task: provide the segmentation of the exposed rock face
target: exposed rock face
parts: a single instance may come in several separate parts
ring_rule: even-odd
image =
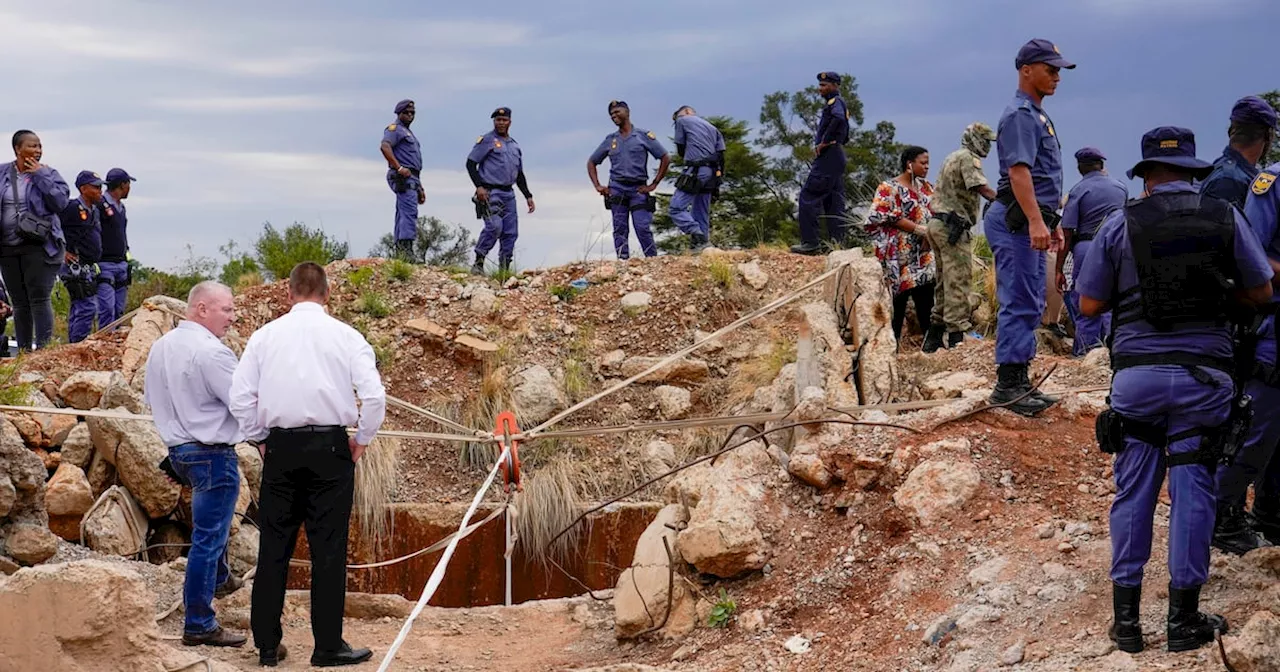
[[[120,480],[128,489],[151,518],[160,518],[172,512],[177,505],[181,487],[161,471],[159,465],[168,454],[168,450],[153,424],[148,421],[136,421],[94,417],[87,419],[95,451],[115,466]],[[126,413],[122,408],[115,411]]]
[[[256,502],[259,498],[262,476],[263,460],[258,449],[246,443],[236,445],[236,451],[238,459],[238,467],[247,484],[252,497]]]
[[[163,334],[174,328],[186,311],[187,306],[184,301],[161,295],[145,299],[131,321],[131,327],[125,341],[122,356],[122,372],[126,379],[135,382],[135,375],[145,363],[151,347]]]
[[[47,528],[48,520],[45,504],[47,470],[41,458],[26,447],[16,427],[6,419],[0,417],[0,555],[8,554],[20,563],[32,564],[44,561],[56,551],[56,540]]]
[[[701,382],[709,376],[710,370],[708,365],[705,361],[690,359],[681,359],[661,368],[656,371],[641,378],[638,382],[651,383],[688,382],[692,383]],[[621,375],[627,379],[643,372],[662,361],[661,357],[637,357],[628,357],[621,365]]]
[[[228,548],[228,558],[230,569],[236,576],[242,577],[253,567],[257,564],[260,536],[257,528],[250,525],[244,525],[229,539]]]
[[[84,520],[84,531],[85,543],[88,547],[105,554],[126,556],[134,554],[144,545],[149,523],[145,512],[124,487],[112,486],[103,495],[104,500],[91,511]]]
[[[661,623],[667,608],[669,583],[671,587],[671,611],[663,628],[664,635],[680,636],[693,630],[696,625],[696,603],[681,580],[670,581],[670,563],[673,559],[677,564],[677,573],[682,563],[676,541],[676,532],[667,526],[677,527],[686,521],[688,515],[684,507],[678,504],[672,504],[663,508],[641,536],[637,545],[632,565],[620,575],[614,595],[615,633],[618,638],[631,638]],[[670,559],[667,553],[668,546],[671,550]]]
[[[824,298],[830,307],[838,296],[847,304],[852,304],[858,327],[857,344],[861,344],[860,367],[865,403],[877,403],[889,400],[892,385],[897,344],[891,327],[892,299],[883,283],[883,273],[879,261],[873,256],[866,256],[861,249],[833,251],[827,258],[827,268],[832,269],[846,263],[850,264],[850,272],[838,274],[824,285]]]
[[[1227,657],[1237,672],[1271,672],[1280,669],[1280,618],[1268,611],[1260,611],[1253,614],[1238,635],[1233,637],[1224,637],[1226,647]]]
[[[89,466],[93,453],[93,448],[89,429],[87,423],[78,423],[69,433],[62,446],[61,454],[63,463],[68,463],[85,470]]]
[[[550,418],[557,412],[565,408],[567,403],[564,391],[547,369],[541,365],[536,365],[526,369],[516,376],[516,384],[512,392],[523,424],[536,425]]]
[[[6,415],[16,428],[24,443],[33,448],[47,448],[60,446],[77,422],[74,415],[55,414],[13,413]],[[29,393],[25,405],[42,408],[55,408],[55,406],[44,393],[37,389],[32,389]]]
[[[685,500],[693,506],[688,525],[677,537],[681,556],[701,572],[727,578],[763,568],[772,552],[759,527],[758,517],[764,513],[762,502],[764,495],[763,476],[772,472],[772,461],[762,444],[755,442],[731,452],[720,459],[715,467],[704,470],[689,470],[683,473],[693,472],[686,481],[678,479],[668,487],[669,501]],[[697,489],[695,493],[680,494],[682,489]]]
[[[57,550],[57,538],[46,526],[25,524],[9,525],[5,534],[4,553],[23,565],[33,565],[43,562],[53,556]]]
[[[121,373],[114,371],[81,371],[70,376],[59,389],[59,394],[68,407],[83,410],[88,410],[97,407],[102,397],[103,392],[114,382],[127,387],[127,382]]]
[[[936,459],[923,462],[912,471],[905,482],[894,494],[894,500],[898,507],[915,514],[922,523],[929,524],[962,507],[977,491],[980,485],[980,475],[976,467],[969,461]]]

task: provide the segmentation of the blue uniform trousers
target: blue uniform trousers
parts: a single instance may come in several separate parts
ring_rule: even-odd
[[[502,190],[490,189],[488,198],[491,215],[484,220],[484,227],[479,236],[475,250],[477,256],[485,256],[491,251],[495,244],[500,242],[499,249],[499,260],[509,261],[513,258],[515,244],[518,236],[518,214],[514,192],[509,189]]]
[[[1027,232],[1009,233],[1004,220],[1007,207],[996,200],[988,206],[984,219],[984,230],[994,257],[996,272],[996,286],[998,302],[996,356],[996,364],[1027,364],[1036,356],[1035,332],[1045,308],[1046,270],[1045,252],[1031,249]]]
[[[1169,532],[1169,570],[1173,589],[1189,589],[1207,582],[1211,541],[1215,519],[1216,485],[1210,468],[1195,463],[1166,469],[1166,450],[1126,436],[1124,449],[1116,455],[1114,465],[1116,492],[1110,515],[1112,549],[1111,580],[1122,587],[1138,587],[1143,582],[1143,571],[1152,550],[1154,512],[1167,470],[1172,503]],[[1186,368],[1174,365],[1130,367],[1115,373],[1111,394],[1112,408],[1123,416],[1165,427],[1169,435],[1197,427],[1216,427],[1228,421],[1234,389],[1229,375],[1220,371],[1200,368],[1217,382],[1217,386],[1198,382]],[[1168,454],[1186,453],[1200,448],[1201,436],[1194,436],[1171,443]]]
[[[677,189],[672,196],[669,206],[669,215],[680,231],[686,234],[700,234],[709,238],[711,197],[711,192],[694,194]],[[712,177],[714,168],[704,166],[699,168],[699,177],[705,180]]]
[[[405,178],[406,188],[404,192],[396,193],[394,236],[396,241],[412,240],[416,239],[418,213],[418,191],[420,184],[418,177]],[[394,193],[396,189],[397,175],[389,170],[387,177],[388,183]]]
[[[825,222],[828,239],[843,243],[845,223],[840,219],[844,214],[844,177],[846,158],[843,148],[838,145],[826,149],[813,161],[810,172],[798,197],[798,220],[802,242],[811,245],[819,244],[820,219]]]
[[[128,262],[107,262],[103,261],[98,264],[100,274],[98,280],[98,317],[101,327],[124,316],[127,299],[128,287],[125,283],[128,277]]]
[[[1079,305],[1079,294],[1073,289],[1067,291],[1064,301],[1075,328],[1075,337],[1073,345],[1073,355],[1077,357],[1082,356],[1092,349],[1105,346],[1111,323],[1111,311],[1097,317],[1084,316]],[[1093,244],[1091,240],[1076,243],[1072,248],[1073,268],[1077,271],[1083,268],[1084,260]]]
[[[650,257],[657,256],[657,250],[651,227],[653,213],[641,207],[646,203],[648,196],[637,191],[640,185],[623,185],[611,180],[609,187],[611,198],[616,199],[611,206],[615,252],[619,259],[629,259],[629,230],[628,217],[645,256]]]
[[[1246,392],[1253,397],[1255,410],[1252,424],[1244,445],[1231,466],[1220,469],[1217,475],[1218,501],[1222,504],[1245,505],[1248,486],[1255,483],[1255,511],[1259,511],[1258,504],[1270,514],[1280,513],[1280,461],[1275,458],[1277,445],[1280,441],[1280,388],[1270,386],[1259,380],[1254,379],[1247,382]],[[1256,359],[1263,364],[1274,365],[1276,357],[1275,317],[1268,317],[1263,324]]]

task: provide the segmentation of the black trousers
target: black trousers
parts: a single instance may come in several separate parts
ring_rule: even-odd
[[[345,603],[348,531],[354,492],[354,468],[345,430],[308,433],[272,430],[267,439],[259,505],[260,544],[257,570],[252,593],[251,625],[255,643],[259,649],[274,649],[282,639],[281,622],[290,559],[294,551],[299,528],[305,523],[311,562],[311,621],[316,651],[336,651],[343,646],[343,618]]]
[[[54,318],[51,296],[61,261],[56,259],[51,264],[42,247],[34,246],[24,246],[20,248],[9,248],[0,259],[0,274],[7,288],[13,312],[16,340],[20,350],[29,351],[34,344],[38,349],[46,346],[53,334]]]
[[[919,285],[896,295],[893,300],[892,328],[896,339],[900,340],[906,316],[907,303],[909,299],[913,302],[921,331],[921,333],[926,333],[930,325],[931,315],[934,304],[934,282]]]

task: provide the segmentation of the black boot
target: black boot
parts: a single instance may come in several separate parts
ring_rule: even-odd
[[[1222,616],[1214,614],[1204,614],[1199,611],[1200,586],[1184,589],[1175,589],[1170,585],[1169,594],[1169,608],[1167,628],[1168,650],[1174,652],[1194,650],[1215,640],[1215,633],[1226,633],[1229,625]]]
[[[1270,542],[1252,526],[1250,521],[1241,507],[1236,505],[1219,503],[1218,505],[1212,542],[1212,546],[1227,553],[1242,555],[1258,548],[1272,546]]]
[[[500,258],[499,263],[499,274],[505,278],[510,277],[511,273],[510,269],[513,261],[509,258]]]
[[[1261,501],[1255,496],[1253,508],[1247,516],[1251,526],[1258,532],[1272,545],[1280,545],[1280,511],[1280,507],[1274,508]]]
[[[401,260],[411,262],[413,259],[413,239],[395,240],[395,252],[397,257]]]
[[[473,265],[470,270],[471,275],[484,275],[484,268],[485,256],[477,254]]]
[[[947,348],[954,348],[962,344],[965,338],[964,332],[960,331],[953,332],[949,332],[947,336]]]
[[[933,353],[943,347],[943,338],[945,330],[945,325],[935,323],[930,325],[925,336],[922,347],[922,352],[927,353]]]
[[[789,250],[793,253],[811,256],[821,254],[823,249],[820,244],[810,243],[802,243],[800,244],[791,246]]]
[[[1030,398],[1035,400],[1043,404],[1046,409],[1059,401],[1059,397],[1052,395],[1047,395],[1036,388],[1031,391]],[[1029,376],[1029,367],[1024,366],[1021,371],[1021,381],[1028,387],[1032,386]]]
[[[1108,633],[1110,639],[1116,642],[1118,648],[1127,653],[1140,653],[1144,648],[1143,635],[1140,624],[1140,612],[1141,586],[1131,588],[1113,584],[1113,607],[1114,619]]]
[[[708,247],[708,238],[699,233],[690,234],[690,252],[696,254]]]
[[[1014,412],[1027,417],[1031,417],[1045,410],[1050,404],[1042,401],[1031,395],[1032,390],[1027,378],[1027,364],[1000,364],[998,368],[998,381],[988,401],[992,405],[1009,404],[1004,407]],[[1015,403],[1008,403],[1023,397]]]

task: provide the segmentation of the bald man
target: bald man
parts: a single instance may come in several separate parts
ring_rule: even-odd
[[[235,444],[244,438],[229,408],[231,381],[238,362],[236,356],[221,340],[235,319],[232,291],[214,280],[197,284],[189,293],[186,319],[155,342],[148,355],[144,385],[146,402],[152,407],[154,422],[169,451],[169,461],[178,481],[192,488],[192,534],[184,585],[185,620],[182,644],[239,647],[247,642],[246,636],[223,629],[218,623],[212,604],[214,597],[233,593],[242,583],[230,573],[226,553],[240,482]]]

